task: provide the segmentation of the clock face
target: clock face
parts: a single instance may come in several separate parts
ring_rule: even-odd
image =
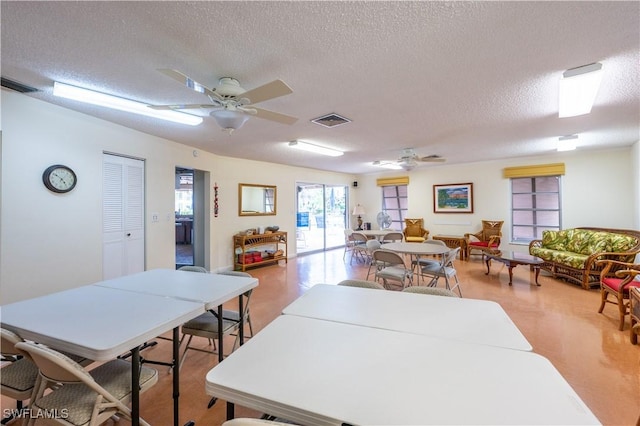
[[[73,170],[66,166],[62,165],[53,165],[48,167],[43,174],[43,184],[50,190],[57,193],[65,193],[70,191],[75,187],[77,180],[76,176]]]

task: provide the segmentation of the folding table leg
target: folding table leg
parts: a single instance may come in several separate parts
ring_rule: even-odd
[[[233,403],[229,402],[227,402],[227,420],[230,420],[234,418],[235,416],[235,407]]]
[[[179,372],[180,371],[179,364],[179,328],[174,326],[173,333],[173,337],[172,341],[173,345],[173,390],[174,426],[179,426]]]
[[[141,365],[140,360],[140,346],[131,349],[132,376],[131,383],[131,388],[132,392],[131,399],[132,426],[139,426],[140,416],[139,403],[140,405],[140,392],[139,385],[140,369]]]

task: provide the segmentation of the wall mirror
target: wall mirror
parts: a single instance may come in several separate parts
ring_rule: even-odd
[[[276,215],[276,202],[277,190],[276,186],[268,185],[253,184],[239,183],[239,216],[251,216],[272,215]]]

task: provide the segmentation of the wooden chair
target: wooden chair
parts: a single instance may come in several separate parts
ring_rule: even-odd
[[[640,287],[640,280],[635,278],[640,276],[640,264],[627,263],[613,260],[601,260],[596,263],[603,266],[600,276],[601,304],[598,312],[602,313],[607,303],[618,305],[619,315],[619,330],[623,331],[625,318],[629,311],[629,292],[631,287]],[[614,296],[614,300],[609,300],[609,295]]]
[[[464,235],[466,242],[466,259],[469,259],[472,250],[478,250],[482,253],[488,250],[494,250],[498,249],[500,244],[502,235],[501,231],[504,221],[496,221],[482,220],[482,230],[474,234],[466,233]]]
[[[403,230],[404,238],[405,242],[417,242],[422,243],[428,238],[429,232],[428,230],[424,229],[424,219],[420,218],[421,219],[405,219],[405,229]]]

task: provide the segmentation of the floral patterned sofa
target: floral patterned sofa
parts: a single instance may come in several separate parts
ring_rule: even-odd
[[[558,231],[543,231],[542,240],[532,240],[529,245],[529,253],[546,261],[541,267],[557,277],[580,285],[586,289],[599,286],[600,273],[602,266],[595,265],[597,260],[612,259],[624,262],[633,262],[636,254],[640,252],[640,231],[615,229],[595,228],[574,228]],[[612,270],[612,274],[616,272]]]

